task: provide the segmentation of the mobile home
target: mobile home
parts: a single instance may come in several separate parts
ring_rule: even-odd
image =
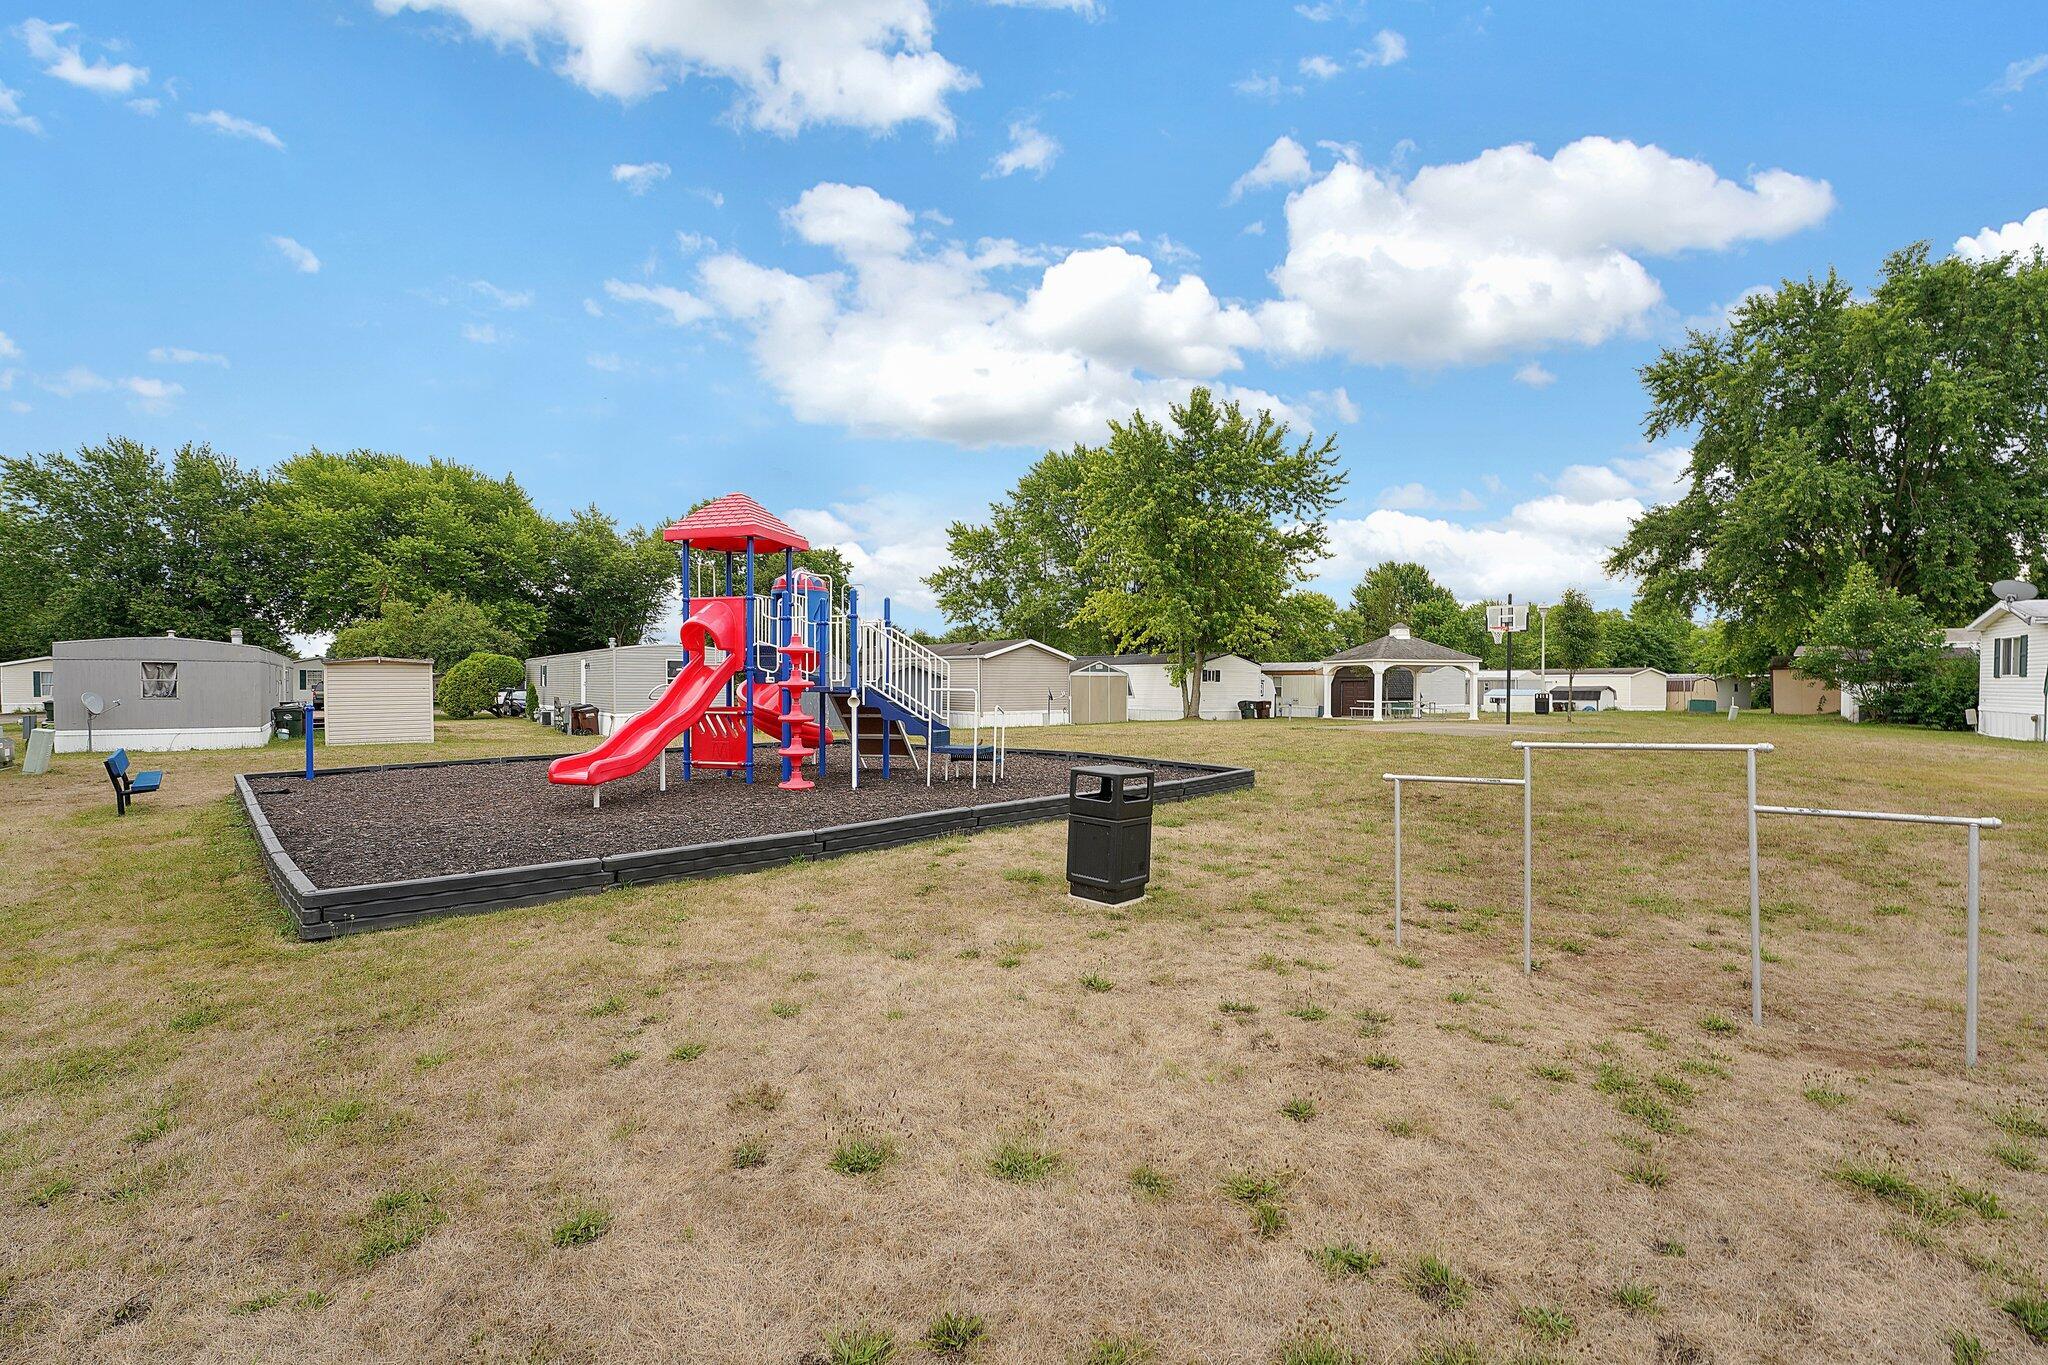
[[[225,642],[170,636],[58,641],[53,648],[56,698],[55,745],[59,752],[109,752],[118,747],[142,752],[263,746],[272,737],[272,708],[290,700],[289,659],[275,651],[234,640]],[[90,693],[101,701],[100,713],[89,717],[84,698]]]
[[[1129,720],[1178,720],[1186,712],[1181,686],[1172,680],[1169,656],[1155,654],[1088,655],[1076,661],[1076,667],[1103,665],[1124,673],[1130,680],[1128,715]],[[1203,663],[1199,707],[1200,719],[1240,719],[1242,702],[1263,703],[1270,713],[1276,693],[1275,684],[1259,663],[1236,654],[1217,654]]]
[[[2040,742],[2048,739],[2048,601],[2003,601],[1984,612],[1967,628],[1977,642],[1979,679],[1976,732],[1989,737]]]
[[[931,647],[934,653],[947,660],[953,693],[946,702],[950,726],[971,728],[978,714],[982,724],[992,723],[999,708],[1007,725],[1066,723],[1070,707],[1068,673],[1075,660],[1072,655],[1033,639],[998,640],[942,643]]]

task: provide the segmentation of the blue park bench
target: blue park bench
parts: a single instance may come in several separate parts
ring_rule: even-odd
[[[116,794],[117,802],[117,815],[124,815],[128,805],[136,795],[156,792],[161,786],[164,773],[155,770],[131,773],[129,757],[124,747],[117,750],[103,762]]]

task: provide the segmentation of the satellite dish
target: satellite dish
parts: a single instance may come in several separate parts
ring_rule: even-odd
[[[105,700],[97,693],[87,692],[81,695],[81,702],[88,715],[96,716],[103,713],[106,708]]]
[[[2032,585],[2022,580],[2003,580],[1993,585],[1993,591],[2002,602],[2013,602],[2033,600],[2039,596],[2038,590]]]

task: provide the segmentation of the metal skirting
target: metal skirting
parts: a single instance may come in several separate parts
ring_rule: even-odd
[[[301,939],[310,940],[540,903],[622,887],[759,870],[793,862],[875,850],[955,834],[1064,817],[1067,803],[1064,794],[999,801],[822,828],[587,859],[333,888],[317,888],[290,857],[265,816],[254,783],[302,776],[297,772],[237,774],[236,791],[250,821],[267,874]],[[1198,771],[1196,776],[1159,781],[1157,800],[1183,799],[1253,788],[1254,770],[1185,761],[1042,749],[1015,749],[1013,753],[1084,762],[1166,763]],[[325,769],[330,773],[545,761],[555,754]]]

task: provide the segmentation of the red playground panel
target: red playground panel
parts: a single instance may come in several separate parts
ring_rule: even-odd
[[[725,770],[736,770],[744,768],[748,744],[743,707],[711,707],[691,730],[691,758],[693,766]]]

